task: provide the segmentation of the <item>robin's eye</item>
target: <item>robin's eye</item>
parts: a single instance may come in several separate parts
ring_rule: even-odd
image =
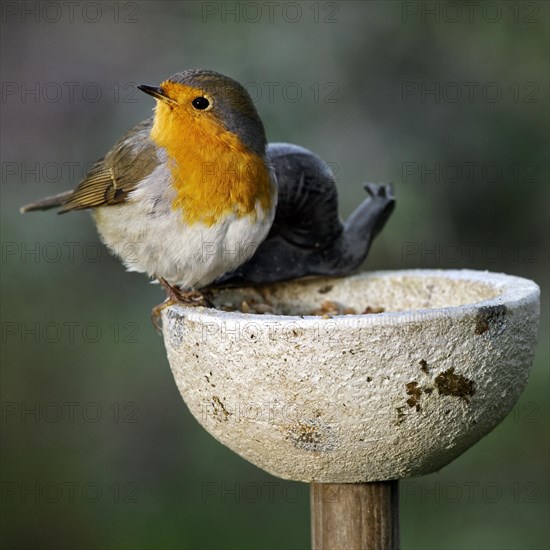
[[[206,97],[200,96],[201,97],[196,97],[192,102],[193,107],[198,110],[205,110],[210,106],[210,102],[209,101]]]

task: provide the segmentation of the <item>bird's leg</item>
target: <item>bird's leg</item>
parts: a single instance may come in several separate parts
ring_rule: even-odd
[[[205,292],[194,290],[183,291],[176,287],[169,284],[164,278],[161,277],[157,279],[162,286],[166,290],[167,296],[166,300],[152,309],[151,316],[152,323],[159,333],[161,330],[161,314],[164,309],[173,305],[182,304],[189,307],[196,307],[200,306],[207,307],[213,307]]]
[[[187,305],[205,306],[206,307],[211,305],[205,293],[197,290],[182,290],[177,287],[171,285],[163,278],[158,278],[159,282],[167,292],[167,297],[175,303],[181,303]]]

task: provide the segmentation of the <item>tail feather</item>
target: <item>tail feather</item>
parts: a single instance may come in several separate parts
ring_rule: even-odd
[[[20,212],[23,213],[39,210],[45,210],[61,206],[66,202],[73,193],[73,191],[71,190],[59,194],[36,201],[28,204],[20,208]]]

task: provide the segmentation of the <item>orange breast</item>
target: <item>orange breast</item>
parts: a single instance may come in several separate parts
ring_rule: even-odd
[[[229,132],[217,120],[206,120],[199,116],[186,119],[184,125],[181,119],[172,116],[168,107],[159,103],[156,110],[155,122],[150,135],[156,144],[165,148],[169,157],[172,182],[177,194],[173,204],[174,209],[181,209],[184,220],[189,224],[201,222],[209,226],[213,225],[223,216],[233,213],[239,217],[255,215],[257,201],[266,212],[272,207],[269,171],[263,159],[247,150],[241,143],[237,136]]]

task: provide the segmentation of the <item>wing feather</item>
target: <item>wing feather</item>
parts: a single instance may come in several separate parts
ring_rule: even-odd
[[[59,213],[75,210],[92,208],[123,203],[127,200],[129,193],[136,188],[140,181],[152,172],[159,163],[155,145],[151,140],[149,136],[153,118],[149,118],[133,128],[117,142],[105,157],[94,164],[86,176],[67,199],[60,209]]]

